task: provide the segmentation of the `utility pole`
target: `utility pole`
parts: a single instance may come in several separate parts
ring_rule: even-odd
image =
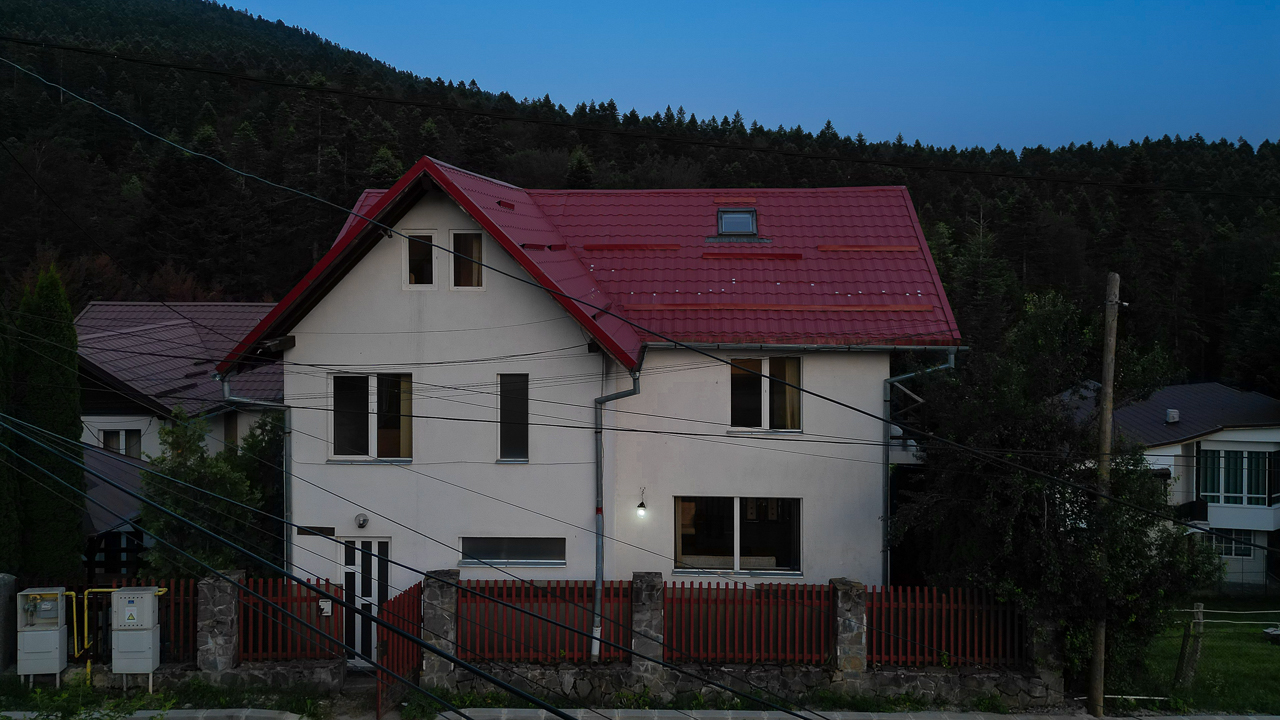
[[[1099,423],[1100,427],[1098,473],[1098,491],[1103,494],[1109,493],[1111,462],[1115,364],[1120,277],[1115,273],[1108,273],[1106,294],[1102,379],[1099,397]],[[1099,567],[1092,657],[1089,670],[1088,712],[1095,717],[1102,717],[1104,709],[1105,643],[1106,633],[1106,602],[1104,584],[1108,565],[1102,516],[1107,500],[1099,494],[1095,503],[1095,524],[1099,542]]]

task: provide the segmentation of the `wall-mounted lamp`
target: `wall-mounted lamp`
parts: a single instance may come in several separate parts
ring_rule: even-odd
[[[369,519],[367,515],[363,513],[355,515],[355,521],[358,528],[362,529],[366,527],[369,523]]]
[[[645,517],[647,510],[646,505],[644,501],[644,496],[645,488],[641,487],[641,500],[637,507],[637,516],[641,518]]]

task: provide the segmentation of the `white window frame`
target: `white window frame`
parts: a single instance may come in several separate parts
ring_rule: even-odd
[[[567,567],[568,539],[561,536],[539,535],[511,535],[481,534],[477,533],[458,537],[457,546],[459,550],[458,567],[542,567],[546,568]],[[464,538],[499,538],[522,539],[559,539],[564,541],[565,551],[565,560],[521,560],[515,559],[501,560],[468,558],[461,553]]]
[[[106,443],[106,438],[107,434],[113,434],[117,436],[117,441],[119,449],[118,454],[124,457],[130,457],[134,459],[141,459],[141,449],[143,433],[143,429],[134,427],[111,429],[99,428],[98,433],[99,447],[104,450],[108,450]],[[138,432],[139,438],[139,456],[135,457],[127,454],[127,434],[130,430]]]
[[[729,385],[730,393],[728,407],[730,416],[728,434],[740,435],[767,434],[804,434],[804,401],[802,392],[800,399],[800,427],[793,429],[774,429],[769,426],[769,420],[771,404],[770,391],[771,380],[770,375],[770,362],[772,357],[787,358],[795,358],[799,359],[800,386],[804,388],[805,364],[803,355],[788,354],[773,356],[745,356],[731,357],[730,362],[745,360],[761,360],[761,412],[760,427],[732,426],[732,380]]]
[[[1265,465],[1271,451],[1268,445],[1252,443],[1228,447],[1217,445],[1210,447],[1201,446],[1201,452],[1217,452],[1218,492],[1208,494],[1203,487],[1199,488],[1200,497],[1212,496],[1217,497],[1218,501],[1206,500],[1209,505],[1246,508],[1250,507],[1263,508],[1268,507],[1270,499],[1267,493],[1267,469]],[[1240,497],[1241,503],[1226,503],[1226,452],[1242,452],[1242,493],[1231,497]],[[1248,480],[1250,453],[1260,453],[1263,457],[1263,491],[1261,495],[1250,494]],[[1201,459],[1198,453],[1195,457],[1195,463],[1200,463]],[[1250,503],[1250,498],[1261,502]],[[1203,478],[1203,469],[1198,474]]]
[[[377,458],[377,386],[376,379],[378,374],[408,374],[414,383],[412,372],[405,372],[346,372],[330,373],[327,378],[327,396],[328,434],[326,451],[328,463],[337,464],[409,464],[413,462],[417,446],[417,428],[411,429],[410,455],[406,457],[392,458]],[[368,421],[367,434],[368,448],[374,452],[363,455],[335,455],[334,450],[336,439],[336,415],[334,381],[338,377],[365,377],[366,384]],[[414,423],[416,418],[410,417],[409,422]]]
[[[1224,560],[1234,558],[1247,559],[1253,557],[1254,531],[1245,529],[1212,528],[1213,532],[1231,535],[1233,539],[1229,542],[1219,535],[1211,535],[1207,536],[1211,542],[1215,551]],[[1223,550],[1230,550],[1229,554],[1224,553]],[[1238,551],[1244,550],[1243,555]]]
[[[438,289],[439,284],[440,253],[438,246],[438,239],[441,235],[436,229],[403,229],[399,230],[407,237],[401,238],[402,287],[406,290],[418,291]],[[432,282],[412,284],[409,281],[409,245],[418,242],[413,237],[429,236],[434,244],[431,251],[432,267]],[[448,269],[452,270],[451,263]]]
[[[481,284],[477,286],[458,286],[454,284],[454,264],[458,257],[454,252],[456,234],[479,234],[481,246],[481,263],[485,264],[489,255],[488,248],[488,234],[478,229],[449,229],[448,277],[448,286],[451,290],[469,292],[485,291],[487,285],[488,275],[487,268],[481,267]]]
[[[723,575],[728,574],[755,577],[803,577],[806,556],[804,525],[805,519],[804,498],[766,495],[736,496],[714,495],[672,495],[673,506],[677,498],[729,498],[732,502],[734,518],[733,523],[733,570],[721,570],[710,568],[683,568],[676,566],[673,557],[672,575]],[[741,556],[742,500],[748,497],[752,499],[764,499],[795,500],[800,506],[799,552],[801,557],[800,570],[756,569],[743,570],[741,566]],[[676,535],[679,533],[681,518],[680,513],[676,511],[674,519]]]

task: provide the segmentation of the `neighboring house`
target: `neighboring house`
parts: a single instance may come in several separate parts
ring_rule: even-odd
[[[526,190],[424,158],[388,191],[366,191],[356,210],[413,238],[408,240],[354,216],[326,255],[217,368],[227,375],[282,356],[294,473],[291,516],[309,529],[294,534],[294,570],[344,581],[356,601],[372,604],[421,578],[409,570],[378,563],[317,536],[331,536],[421,569],[462,568],[463,578],[505,578],[498,566],[518,566],[520,576],[539,579],[590,579],[595,573],[596,472],[603,486],[603,560],[607,579],[629,579],[634,571],[806,583],[841,576],[881,584],[884,432],[880,421],[784,386],[785,381],[879,415],[893,350],[955,350],[960,337],[909,197],[902,187],[786,189],[587,191]],[[593,431],[597,401],[604,404],[601,457]],[[694,344],[737,368],[673,345],[672,340]],[[651,335],[597,308],[603,308],[655,332]],[[601,397],[634,389],[637,395],[604,401]]]
[[[235,400],[227,400],[222,383],[213,376],[214,365],[274,307],[268,303],[191,302],[185,303],[121,302],[92,302],[77,316],[83,442],[138,460],[161,452],[159,431],[180,406],[190,416],[206,419],[210,427],[206,447],[215,454],[240,439],[268,406],[281,401],[281,376],[279,367],[260,367],[237,377],[229,388]],[[90,502],[85,526],[89,539],[86,564],[91,573],[128,574],[136,570],[136,556],[142,545],[140,533]],[[85,451],[86,465],[129,487],[141,486],[136,463],[114,462],[99,453]],[[86,480],[90,495],[104,501],[129,519],[137,515],[138,503],[87,472]]]
[[[1269,546],[1280,523],[1280,401],[1255,392],[1242,392],[1214,382],[1164,387],[1147,399],[1116,410],[1113,418],[1118,435],[1143,445],[1150,467],[1169,470],[1172,479],[1170,502],[1185,509],[1183,514],[1206,523],[1220,533],[1235,537],[1239,542],[1213,536],[1212,541],[1226,562],[1226,582],[1252,584],[1266,583],[1268,572],[1276,573],[1274,554],[1243,543]]]

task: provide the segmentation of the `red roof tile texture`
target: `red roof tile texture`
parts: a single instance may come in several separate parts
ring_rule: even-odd
[[[389,191],[366,190],[352,212],[368,217],[385,216],[398,198],[409,198],[415,181],[427,178],[451,196],[612,354],[628,367],[636,367],[643,343],[670,340],[695,343],[908,346],[955,346],[961,338],[907,191],[901,187],[588,191],[526,190],[424,157]],[[223,369],[259,341],[288,331],[293,303],[306,307],[306,294],[328,292],[320,279],[360,255],[351,247],[362,238],[373,238],[366,220],[352,215],[330,251],[219,367]],[[754,208],[758,233],[753,242],[730,242],[718,237],[718,208]]]

